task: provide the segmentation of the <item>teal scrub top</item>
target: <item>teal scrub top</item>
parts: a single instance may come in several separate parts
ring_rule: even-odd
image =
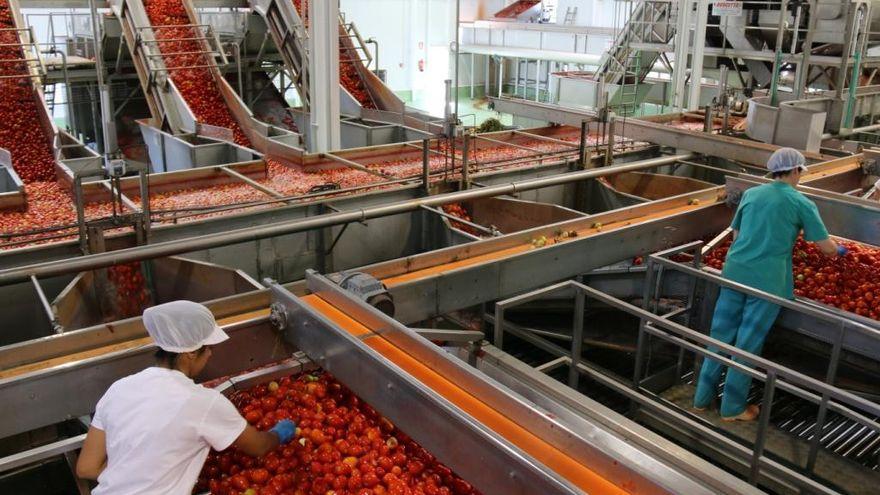
[[[785,182],[775,181],[771,183],[749,189],[744,194],[731,225],[739,233],[729,252],[723,270],[723,276],[733,281],[747,285],[784,298],[793,299],[793,281],[792,252],[799,233],[803,230],[805,240],[812,242],[828,239],[828,233],[818,213],[816,205],[793,187]]]

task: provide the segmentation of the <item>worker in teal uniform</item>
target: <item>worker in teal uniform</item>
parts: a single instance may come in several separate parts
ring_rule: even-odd
[[[818,213],[816,205],[795,189],[806,169],[804,156],[793,148],[781,148],[772,154],[767,165],[774,178],[773,182],[749,189],[744,193],[731,225],[734,239],[723,269],[723,276],[728,279],[783,298],[793,299],[793,282],[792,251],[798,236],[802,231],[805,241],[815,242],[825,256],[844,256],[847,250],[831,239]],[[716,304],[710,334],[712,338],[753,354],[760,354],[768,332],[778,315],[780,307],[764,299],[746,295],[731,289],[721,288]],[[751,377],[733,370],[728,370],[724,386],[720,411],[723,421],[751,421],[759,416],[759,406],[747,404],[747,396],[751,383]],[[723,367],[717,360],[705,358],[700,372],[693,406],[699,410],[707,409],[715,396]],[[709,347],[710,351],[717,352],[717,348]]]

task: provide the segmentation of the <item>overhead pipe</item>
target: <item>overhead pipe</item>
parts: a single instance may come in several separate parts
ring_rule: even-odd
[[[335,226],[414,211],[426,207],[434,207],[452,203],[511,194],[627,172],[637,171],[670,164],[695,157],[693,152],[647,159],[616,166],[605,167],[493,186],[472,189],[355,210],[341,212],[267,225],[249,227],[180,240],[170,241],[91,255],[8,269],[0,271],[0,286],[26,281],[33,277],[40,278],[93,270],[123,264],[159,258],[257,240]]]
[[[826,133],[821,136],[822,140],[837,137],[845,137],[850,136],[857,133],[868,132],[880,130],[880,124],[873,124],[867,126],[856,128],[841,128],[838,133]]]

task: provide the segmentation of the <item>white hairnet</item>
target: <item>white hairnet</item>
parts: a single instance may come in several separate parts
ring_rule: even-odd
[[[143,314],[143,322],[149,334],[160,348],[169,352],[179,353],[192,352],[206,345],[213,345],[221,343],[230,337],[217,325],[213,315],[208,308],[203,305],[190,301],[181,300],[158,305],[145,310]]]
[[[771,172],[784,172],[798,168],[805,169],[805,157],[796,149],[785,147],[787,148],[781,148],[775,151],[768,160],[767,167]]]

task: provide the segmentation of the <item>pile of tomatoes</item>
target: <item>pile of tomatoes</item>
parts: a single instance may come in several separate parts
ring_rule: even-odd
[[[520,0],[515,3],[501,11],[497,17],[510,18],[514,18],[518,16],[524,12],[528,10],[540,2],[540,0]]]
[[[880,321],[880,249],[872,248],[850,242],[841,243],[850,251],[843,258],[823,256],[815,244],[798,240],[794,250],[793,262],[795,281],[795,294],[804,297],[870,318]]]
[[[453,203],[442,206],[444,212],[472,223],[472,218],[464,207],[459,203]],[[449,221],[453,227],[473,235],[480,235],[474,228],[456,221]]]
[[[107,270],[110,283],[115,287],[116,300],[115,304],[116,318],[128,318],[140,315],[151,303],[145,280],[140,263],[131,263],[111,267]]]
[[[47,241],[47,237],[68,233],[73,237],[77,232],[74,226],[77,221],[77,216],[73,204],[73,198],[67,190],[55,181],[36,181],[24,185],[26,205],[22,211],[12,210],[0,212],[0,233],[7,234],[2,240],[3,243],[29,241],[28,244],[37,244]],[[109,202],[87,203],[84,209],[85,217],[90,220],[107,217],[112,214],[112,204]],[[38,232],[45,228],[47,232]]]
[[[326,373],[315,372],[285,378],[236,393],[230,398],[248,422],[261,430],[266,430],[282,419],[292,419],[297,425],[297,436],[290,444],[282,446],[261,458],[251,458],[231,448],[222,452],[210,452],[196,486],[196,493],[208,490],[214,495],[308,495],[467,495],[479,493],[397,428],[389,421]]]
[[[269,199],[267,195],[249,185],[241,183],[231,183],[199,188],[189,188],[150,194],[150,206],[152,211],[171,210],[185,210],[193,208],[229,205],[259,201]],[[141,202],[140,196],[132,196],[132,200],[137,203]]]
[[[358,58],[357,51],[350,47],[340,39],[339,56],[339,73],[340,83],[360,104],[363,108],[376,109],[376,106],[368,92],[355,64],[360,62]]]
[[[235,142],[240,145],[250,147],[251,143],[231,113],[224,100],[211,70],[206,66],[213,63],[203,51],[201,43],[193,39],[204,36],[200,29],[194,27],[181,0],[145,0],[144,3],[148,17],[152,25],[157,27],[153,28],[166,67],[171,68],[170,77],[199,122],[232,130]],[[184,69],[179,67],[193,67]]]
[[[795,296],[803,297],[869,318],[880,320],[880,249],[870,247],[847,241],[841,242],[850,251],[843,257],[828,257],[823,255],[815,244],[807,242],[799,237],[793,250],[793,268]],[[728,241],[713,249],[703,260],[705,265],[721,270],[732,242]]]
[[[19,61],[24,57],[19,38],[10,8],[6,0],[0,0],[0,60],[0,76],[5,76],[0,81],[0,123],[0,148],[4,148],[11,153],[13,168],[24,182],[51,181],[55,178],[54,159],[49,142],[42,129],[38,114],[38,102],[33,91],[33,86],[26,64]]]
[[[339,71],[340,83],[364,108],[375,109],[376,106],[368,92],[355,64],[360,63],[357,50],[351,48],[351,44],[340,26],[339,56]],[[308,0],[292,0],[295,8],[306,27],[309,25],[308,12]]]
[[[709,266],[718,270],[722,270],[728,252],[732,244],[732,240],[728,239],[718,245],[704,256],[702,260],[703,264]]]
[[[295,8],[303,22],[306,27],[308,27],[308,0],[292,0]]]

